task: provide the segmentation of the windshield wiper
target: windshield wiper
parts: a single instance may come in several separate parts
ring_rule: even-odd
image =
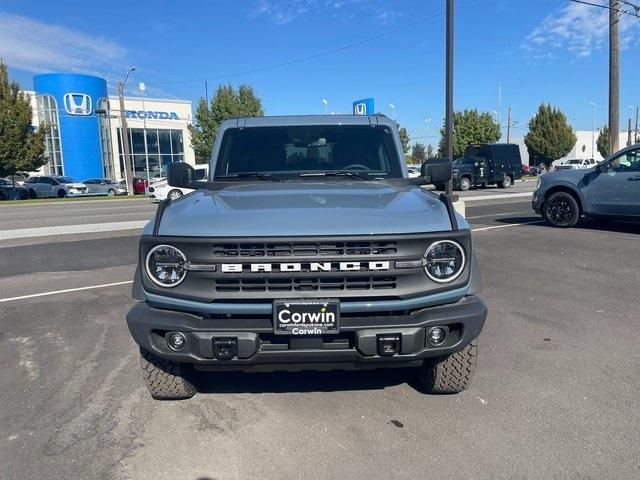
[[[354,178],[367,181],[376,180],[378,179],[374,178],[370,178],[369,174],[364,174],[352,171],[344,170],[337,171],[312,172],[306,173],[300,173],[298,177],[314,177],[318,176],[331,177],[345,177]],[[379,171],[374,173],[379,174]]]
[[[283,180],[279,178],[275,177],[268,173],[252,172],[244,172],[240,173],[236,173],[223,175],[219,175],[215,176],[214,180],[223,179],[235,179],[252,178],[256,178],[261,180],[266,181],[282,182]]]

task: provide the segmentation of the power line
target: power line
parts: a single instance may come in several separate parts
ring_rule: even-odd
[[[154,83],[154,85],[169,85],[200,82],[227,78],[255,73],[300,63],[337,53],[354,48],[361,45],[369,43],[399,32],[416,26],[427,21],[443,16],[446,12],[442,11],[435,14],[421,18],[399,27],[350,43],[335,48],[322,51],[317,53],[278,63],[252,69],[220,75],[203,77],[194,79],[180,80]],[[467,5],[474,3],[479,0],[471,0],[464,5]]]
[[[616,11],[621,14],[624,14],[640,18],[640,6],[634,4],[628,1],[622,0],[618,0],[623,4],[627,5],[633,9],[633,11],[620,9],[621,8],[612,8],[608,5],[590,2],[585,0],[568,0],[571,2],[601,8],[608,10],[612,10]]]

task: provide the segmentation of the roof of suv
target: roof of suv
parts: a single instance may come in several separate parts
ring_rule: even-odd
[[[234,118],[225,121],[221,126],[226,128],[241,127],[256,127],[312,125],[385,125],[391,127],[395,127],[395,122],[384,115],[293,115],[289,116],[271,116]]]

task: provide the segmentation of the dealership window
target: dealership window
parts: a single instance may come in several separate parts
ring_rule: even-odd
[[[165,176],[166,172],[166,167],[170,162],[184,161],[183,131],[175,129],[162,129],[146,128],[146,144],[147,148],[145,153],[145,130],[138,128],[128,129],[129,137],[129,144],[133,167],[135,177],[147,178],[147,157],[149,178]],[[122,149],[121,132],[118,128],[118,140],[120,171],[124,173],[124,155]]]
[[[57,105],[54,97],[50,95],[38,95],[36,99],[39,123],[41,127],[46,128],[45,143],[45,155],[49,161],[44,169],[44,173],[48,175],[64,175],[63,162],[61,146]]]
[[[115,179],[115,174],[111,136],[110,123],[108,115],[98,115],[100,137],[103,169],[103,177],[111,179]],[[101,98],[98,102],[97,109],[109,112],[109,101],[105,98]]]

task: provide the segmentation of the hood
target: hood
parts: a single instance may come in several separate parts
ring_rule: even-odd
[[[73,183],[63,183],[66,187],[73,188],[86,188],[86,184],[79,182],[75,182]]]
[[[571,183],[576,184],[583,178],[595,170],[596,168],[592,167],[588,169],[580,168],[582,169],[569,169],[555,170],[551,172],[546,173],[541,177],[541,181],[545,182],[545,183],[553,181],[565,181]]]
[[[232,185],[220,191],[199,190],[174,201],[165,209],[159,228],[159,235],[176,236],[259,237],[269,236],[403,234],[424,232],[451,231],[451,225],[445,206],[436,195],[414,186],[392,186],[384,183],[343,181],[329,182],[304,181],[292,183],[255,183]],[[458,217],[460,229],[468,227],[463,218]]]

